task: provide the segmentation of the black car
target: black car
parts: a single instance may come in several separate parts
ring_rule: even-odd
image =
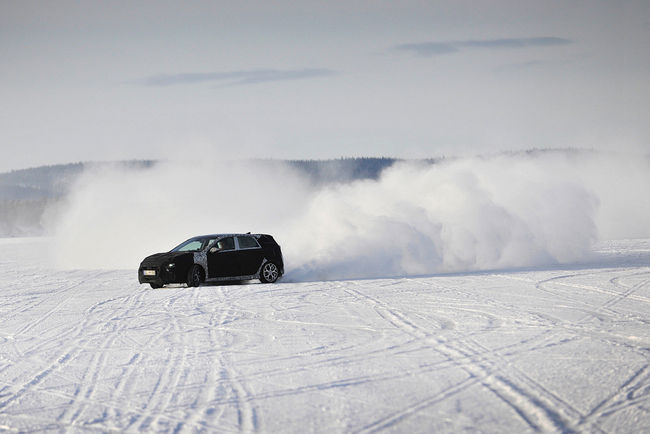
[[[139,266],[138,277],[140,283],[149,283],[152,288],[159,288],[168,283],[185,283],[193,288],[204,282],[235,281],[258,279],[263,283],[273,283],[285,273],[281,249],[271,235],[246,233],[248,234],[217,234],[192,237],[166,253],[159,253],[146,257]]]

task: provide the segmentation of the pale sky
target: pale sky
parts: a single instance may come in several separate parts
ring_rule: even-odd
[[[650,151],[650,3],[646,1],[367,1],[182,1],[0,1],[0,171],[40,165],[92,160],[147,159],[182,157],[198,158],[209,149],[213,158],[334,158],[345,156],[430,157],[534,148],[582,148]]]

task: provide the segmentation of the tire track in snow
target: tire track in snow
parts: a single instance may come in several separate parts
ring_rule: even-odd
[[[141,293],[136,296],[124,296],[100,301],[96,303],[87,310],[82,322],[77,323],[74,329],[75,338],[71,342],[67,337],[70,333],[66,333],[66,338],[56,341],[75,348],[76,350],[73,355],[66,355],[57,372],[59,372],[75,362],[79,355],[88,350],[85,338],[78,336],[82,330],[87,337],[87,330],[96,330],[95,335],[101,335],[105,333],[97,328],[104,324],[112,324],[111,319],[116,314],[114,310],[99,309],[114,302],[122,302],[125,300],[138,301],[141,303],[145,293]],[[72,403],[76,403],[80,405],[89,404],[93,404],[97,407],[119,408],[121,402],[117,401],[113,402],[103,400],[100,402],[87,393],[83,399],[79,397],[85,394],[80,390],[88,385],[88,381],[82,381],[78,388],[77,393],[73,395],[47,390],[38,390],[39,393],[48,393],[63,397]],[[84,379],[90,378],[93,383],[99,379],[96,375],[99,371],[95,369],[91,366],[84,375]],[[113,340],[121,336],[111,333],[104,338],[103,345],[99,346],[104,347],[103,354],[110,349],[108,339]],[[94,354],[93,362],[96,366],[98,353]],[[74,384],[78,381],[71,379],[66,379],[70,384]],[[127,329],[126,324],[120,328]],[[94,386],[91,390],[95,390]],[[61,417],[66,417],[65,414]],[[93,374],[95,377],[93,381]]]
[[[103,335],[103,339],[93,352],[90,362],[80,382],[77,386],[71,402],[58,417],[58,421],[67,425],[75,425],[86,409],[97,401],[94,396],[98,387],[103,386],[100,380],[107,366],[107,355],[117,339],[122,337],[123,333],[129,326],[129,320],[132,316],[132,312],[142,307],[145,293],[141,292],[137,294],[117,299],[106,300],[95,305],[89,309],[87,315],[92,315],[96,319],[85,329],[86,333],[94,331],[98,334]],[[100,307],[104,308],[113,304],[116,300],[125,304],[126,308],[120,312],[121,316],[119,321],[114,320],[115,310],[99,310]],[[110,324],[110,330],[106,333],[105,324]]]
[[[589,426],[599,422],[603,419],[611,416],[616,413],[630,408],[650,399],[650,388],[647,383],[650,383],[650,364],[646,364],[631,375],[618,391],[607,397],[593,408],[578,424],[579,429],[584,429],[584,426]]]
[[[42,369],[19,386],[10,387],[1,391],[0,392],[8,398],[0,402],[0,413],[12,403],[18,400],[28,393],[35,389],[49,376],[54,372],[60,370],[72,360],[78,356],[81,352],[81,348],[73,348],[73,349],[60,353],[46,368]]]
[[[26,337],[34,341],[34,346],[30,347],[28,346],[22,351],[15,348],[21,362],[32,355],[37,352],[42,352],[50,344],[57,349],[61,348],[60,342],[67,336],[78,337],[81,331],[79,322],[75,326],[66,328],[65,330],[56,332],[52,338],[47,338],[43,339],[43,333],[33,336],[26,333],[45,319],[39,316],[36,320],[29,322],[12,335],[12,340],[15,344],[19,339],[24,346],[26,343]],[[49,300],[60,294],[72,289],[77,289],[74,294],[65,298],[66,302],[79,296],[79,294],[88,283],[98,277],[105,273],[96,273],[89,277],[85,275],[85,279],[80,282],[65,286],[62,290],[53,292],[54,296],[48,294],[45,300]],[[59,303],[54,308],[49,310],[47,317],[51,317],[52,310],[57,310],[61,308],[64,303]],[[46,303],[44,301],[36,303],[33,306],[23,309],[27,311],[38,305]]]
[[[567,283],[559,281],[577,276],[576,274],[560,276],[542,281],[537,283],[538,290],[543,284],[551,283],[598,293],[611,296],[606,301],[597,306],[589,305],[589,309],[582,309],[586,315],[576,321],[563,321],[555,327],[550,335],[554,335],[561,331],[568,332],[576,337],[601,340],[610,344],[622,345],[647,357],[647,350],[631,343],[629,338],[612,334],[611,332],[595,331],[581,326],[592,317],[604,321],[615,320],[619,314],[611,308],[625,299],[630,299],[647,303],[648,298],[633,294],[650,283],[650,280],[644,280],[630,286],[619,284],[620,280],[635,276],[647,275],[647,272],[635,273],[614,277],[608,282],[623,291],[606,290],[590,285]],[[604,422],[603,417],[638,404],[649,397],[634,400],[631,396],[648,382],[648,365],[645,365],[642,369],[633,374],[621,387],[621,389],[600,403],[586,415],[582,415],[575,424],[577,430],[604,431],[600,425]],[[547,290],[550,294],[559,295],[563,294]],[[604,270],[597,273],[611,272],[611,270]],[[607,404],[612,401],[616,401],[612,406]],[[590,274],[579,274],[582,276]],[[605,317],[604,312],[608,312]]]
[[[520,389],[522,393],[527,395],[529,399],[537,401],[545,408],[550,409],[549,416],[556,418],[560,418],[565,430],[569,431],[573,431],[580,421],[584,420],[585,415],[564,399],[512,364],[498,351],[494,350],[490,350],[475,340],[471,338],[463,342],[465,349],[473,352],[476,361],[486,365],[490,365],[490,369],[494,372],[508,372],[508,377],[502,380],[508,382],[514,388]],[[595,423],[589,423],[589,432],[603,432],[602,428]]]
[[[259,401],[264,400],[270,400],[282,397],[296,396],[313,392],[317,392],[322,393],[331,390],[370,384],[382,382],[398,380],[429,372],[439,371],[440,367],[439,364],[432,364],[412,369],[404,370],[397,374],[393,373],[383,373],[341,378],[335,380],[283,389],[279,390],[258,393],[246,399]],[[238,404],[238,397],[217,399],[215,403],[219,405],[230,404]]]
[[[170,355],[165,364],[164,370],[150,395],[143,414],[144,419],[138,425],[138,430],[163,429],[177,432],[192,431],[198,428],[223,430],[230,422],[224,418],[231,415],[228,411],[228,406],[220,405],[224,395],[233,397],[228,401],[234,405],[236,423],[240,431],[258,431],[261,425],[258,409],[253,405],[254,395],[232,366],[227,353],[233,351],[235,335],[227,331],[222,327],[237,318],[230,307],[231,303],[226,298],[221,287],[216,288],[217,300],[209,303],[215,307],[206,312],[198,300],[200,295],[207,290],[205,286],[191,289],[183,289],[182,295],[188,304],[188,308],[195,311],[195,315],[201,321],[208,315],[207,327],[203,324],[195,330],[206,330],[209,343],[207,347],[202,347],[180,338],[185,330],[173,313],[177,299],[168,301],[164,312],[168,312],[171,329],[166,335],[179,337],[183,342],[167,342],[171,344],[182,345],[184,349],[181,357]],[[186,379],[192,369],[187,363],[189,352],[186,348],[193,348],[193,357],[197,357],[200,352],[208,351],[208,361],[202,381],[193,393],[194,398],[190,410],[185,410],[184,414],[172,428],[161,424],[171,410],[171,403],[176,399],[170,391],[183,389]],[[211,291],[216,287],[208,287]]]
[[[158,415],[160,421],[160,415],[152,410],[152,397],[155,397],[166,378],[165,372],[158,375],[158,379],[151,389],[146,382],[140,389],[134,390],[134,382],[126,382],[123,393],[114,395],[116,399],[134,403],[128,413],[130,416],[128,421],[120,428],[126,431],[133,431],[137,425],[146,423],[150,424]],[[168,340],[163,338],[169,336],[173,329],[173,324],[169,319],[168,311],[157,311],[152,315],[156,318],[165,315],[165,321],[156,321],[152,324],[163,324],[154,335],[149,338],[145,344],[135,342],[141,355],[138,365],[133,367],[133,374],[140,383],[141,377],[137,376],[137,371],[146,371],[148,367],[158,362],[161,351],[165,349],[165,344],[169,344]],[[183,423],[183,419],[168,413],[164,415],[164,419],[171,423],[175,422],[177,426]],[[169,305],[183,295],[176,293],[168,298],[164,305]],[[147,398],[137,406],[138,410],[132,410],[138,400],[146,394]],[[172,359],[168,357],[162,370],[168,369]],[[139,427],[136,431],[142,431]]]
[[[608,269],[606,270],[600,270],[588,273],[576,273],[557,276],[536,282],[536,288],[541,291],[556,297],[567,300],[574,304],[579,303],[585,306],[595,314],[606,311],[619,302],[627,298],[650,305],[650,298],[634,294],[639,288],[648,283],[648,280],[629,287],[617,283],[622,279],[632,276],[645,275],[649,273],[645,272],[640,273],[636,272],[628,275],[617,276],[609,280],[609,283],[615,287],[622,288],[623,292],[599,287],[571,282],[565,282],[565,280],[597,274],[611,273],[613,271]],[[549,284],[575,289],[582,291],[587,291],[612,297],[596,308],[590,302],[583,297],[578,297],[566,292],[553,290],[548,288]],[[511,276],[503,276],[511,278]]]
[[[82,334],[86,330],[90,317],[87,313],[83,319],[65,332],[43,341],[37,341],[36,346],[25,352],[25,355],[33,354],[37,350],[49,343],[54,344],[57,348],[61,348],[54,357],[49,358],[47,365],[44,369],[37,366],[38,372],[25,381],[19,386],[9,387],[15,391],[10,392],[8,398],[0,402],[0,410],[6,407],[28,393],[35,389],[51,375],[62,370],[79,356],[84,351],[81,344]],[[71,286],[81,288],[83,284],[87,283],[86,279],[78,285]],[[89,309],[102,304],[104,302],[98,302]],[[17,378],[11,382],[15,383],[20,380]],[[73,340],[70,342],[68,336]],[[91,276],[92,279],[97,276]]]
[[[582,274],[575,274],[563,276],[558,276],[538,282],[538,289],[539,289],[552,295],[564,298],[568,298],[566,292],[561,292],[553,291],[545,287],[549,282],[559,286],[564,286],[568,288],[577,289],[583,291],[587,291],[614,297],[620,295],[620,291],[610,290],[604,288],[600,288],[595,286],[572,282],[562,282],[563,279],[576,277],[589,276],[597,273],[584,273]],[[628,277],[640,275],[647,275],[649,272],[636,273],[636,272],[629,275],[614,277],[608,281],[615,286],[623,286],[618,281]],[[650,304],[650,298],[634,294],[629,294],[628,298],[648,304]],[[606,270],[600,271],[598,273],[605,273],[612,272],[612,270]]]
[[[483,362],[467,345],[462,339],[457,339],[450,344],[447,339],[434,335],[426,330],[422,329],[406,318],[404,314],[377,299],[366,294],[356,289],[349,289],[368,300],[385,313],[387,321],[408,334],[434,344],[432,349],[442,354],[473,378],[479,378],[482,386],[489,390],[511,407],[532,430],[551,430],[570,431],[571,421],[562,415],[567,409],[557,407],[554,403],[541,401],[535,397],[535,393],[528,390],[525,384],[520,384],[515,382],[498,369]],[[456,360],[464,358],[470,360],[471,364],[462,364]],[[411,414],[408,410],[402,410]]]
[[[607,300],[597,306],[584,302],[585,308],[573,310],[581,310],[584,314],[581,318],[575,321],[560,320],[554,327],[552,334],[554,335],[562,331],[567,332],[574,336],[601,340],[605,342],[614,342],[646,356],[646,351],[628,337],[617,335],[604,330],[594,331],[585,326],[589,319],[594,318],[603,323],[610,323],[618,321],[620,317],[619,313],[612,309],[616,305],[626,299],[633,299],[637,301],[646,301],[645,297],[635,295],[640,289],[650,284],[650,279],[639,282],[630,286],[625,286],[619,283],[620,280],[634,276],[641,276],[648,275],[648,272],[635,272],[609,279],[609,283],[621,290],[600,290],[594,286],[584,285],[576,285],[572,283],[566,283],[555,281],[565,278],[569,278],[576,275],[559,276],[541,281],[544,285],[552,280],[554,284],[600,293],[611,296]],[[643,318],[635,317],[642,322]],[[599,270],[598,274],[605,273]],[[555,294],[555,292],[549,291],[550,293]],[[536,285],[540,287],[540,282]]]
[[[498,301],[488,298],[478,298],[476,293],[464,291],[457,287],[453,287],[453,293],[454,297],[453,304],[448,306],[456,311],[465,309],[468,310],[466,306],[471,306],[471,310],[489,319],[489,325],[473,333],[474,335],[489,331],[494,331],[495,328],[503,326],[503,321],[494,315],[477,309],[474,307],[483,305],[492,307],[500,313],[502,318],[505,313],[513,312],[519,314],[521,311],[521,306],[508,302]],[[538,320],[538,326],[547,326],[552,327],[559,323],[559,319],[547,315],[543,315],[535,311],[528,311],[529,319],[534,318]],[[436,291],[443,291],[448,292],[451,290],[443,285],[438,284],[432,279],[408,279],[408,281],[421,286],[432,288]],[[505,275],[494,274],[490,277],[502,278],[504,277],[514,280],[522,280]],[[466,300],[463,304],[459,304],[458,294],[461,294]],[[529,280],[525,282],[531,283]]]
[[[404,378],[435,370],[436,366],[430,365],[397,374],[391,373],[339,379],[330,382],[307,385],[299,387],[259,393],[254,393],[245,386],[240,390],[235,382],[239,381],[242,377],[226,368],[226,376],[221,380],[228,382],[233,392],[230,396],[222,396],[214,403],[221,408],[230,405],[234,405],[240,408],[240,428],[244,430],[263,430],[262,425],[259,421],[259,427],[253,428],[254,423],[244,423],[248,419],[246,406],[260,400],[276,399],[280,397],[293,396],[305,393],[316,392],[321,393],[343,387],[348,387],[380,381],[386,381]],[[332,365],[332,360],[327,360],[321,363],[317,362],[314,368],[314,364],[302,365],[292,370],[282,369],[278,371],[285,375],[290,375],[295,372],[311,369],[316,369],[320,366]],[[251,380],[260,376],[267,377],[276,371],[262,370],[245,377],[247,384]],[[225,302],[221,305],[234,306],[234,302]],[[229,360],[224,359],[225,366],[229,366]]]
[[[414,370],[410,370],[396,374],[391,373],[387,374],[378,374],[366,376],[340,379],[330,382],[310,385],[276,391],[262,393],[255,396],[256,400],[267,399],[272,399],[285,396],[292,396],[316,391],[321,392],[336,388],[349,387],[381,381],[387,381],[394,380],[433,371],[439,368],[439,363],[426,365]],[[317,366],[331,365],[332,358],[322,362],[316,362]],[[442,324],[442,328],[446,328],[450,322],[444,321],[440,321],[438,325]],[[256,375],[269,375],[270,371],[266,370],[267,371],[257,372]],[[374,350],[373,352],[382,353],[384,358],[386,354],[384,350]],[[295,369],[301,371],[305,370],[305,366],[301,366]],[[349,357],[345,357],[341,356],[340,359],[344,359],[349,361]],[[287,374],[286,370],[282,370],[282,373]],[[245,378],[249,379],[254,376],[248,376]],[[409,343],[416,341],[412,339]],[[310,367],[314,367],[312,363]],[[229,401],[234,403],[234,400]]]
[[[378,331],[368,326],[359,326],[342,324],[279,318],[276,314],[286,312],[303,306],[295,302],[293,297],[298,296],[299,300],[313,306],[317,306],[322,310],[323,303],[309,302],[305,300],[316,292],[329,296],[335,300],[341,299],[332,293],[342,288],[341,284],[314,291],[310,288],[308,292],[298,291],[276,294],[282,298],[287,297],[291,302],[290,306],[285,306],[283,301],[278,301],[276,296],[269,304],[272,309],[270,314],[264,315],[264,320],[271,322],[275,325],[282,324],[311,327],[321,327],[330,330],[339,330],[340,337],[336,337],[334,345],[324,345],[320,344],[313,348],[301,350],[299,354],[272,356],[265,355],[263,359],[249,359],[242,363],[246,364],[271,363],[276,364],[284,362],[310,358],[310,367],[315,368],[344,359],[351,361],[358,359],[364,359],[383,350],[374,349],[367,351],[357,352],[353,355],[349,355],[344,358],[339,354],[358,348],[367,343],[375,342]],[[354,331],[362,330],[373,334],[362,342],[347,343],[345,339],[347,330]],[[290,373],[283,367],[255,371],[253,377],[270,375],[276,373]],[[332,358],[324,360],[314,360],[313,358],[332,354]],[[393,350],[399,350],[398,345],[392,345]],[[340,302],[335,301],[331,303],[338,303],[337,309],[341,307]],[[296,370],[305,370],[302,366]],[[272,291],[262,291],[267,293]]]
[[[629,287],[625,287],[623,292],[603,290],[589,285],[576,285],[572,283],[557,282],[560,280],[594,274],[590,273],[587,274],[575,274],[559,276],[536,283],[536,287],[540,289],[545,284],[551,281],[555,284],[606,294],[613,297],[594,309],[592,304],[589,309],[585,309],[586,316],[574,322],[562,320],[548,332],[545,339],[547,343],[554,339],[557,332],[566,331],[577,337],[604,340],[611,344],[611,342],[626,346],[633,350],[639,350],[636,346],[630,344],[628,339],[616,336],[612,336],[584,328],[580,325],[592,317],[598,317],[600,313],[609,309],[626,298],[634,298],[646,302],[646,297],[634,297],[633,293],[650,282],[646,280]],[[521,371],[511,367],[521,379],[534,389],[539,390],[538,396],[551,401],[560,401],[559,406],[572,414],[570,414],[573,426],[582,429],[588,428],[591,432],[603,430],[599,425],[597,418],[592,415],[584,416],[564,400],[550,391]],[[613,284],[619,286],[618,281],[631,276],[648,275],[647,271],[630,275],[618,276],[609,281]],[[629,388],[624,385],[622,390],[614,396],[626,395]],[[637,383],[632,387],[633,391],[640,387]],[[633,403],[619,405],[625,408]],[[598,274],[612,271],[610,270],[597,272]],[[647,356],[647,351],[643,350],[642,354]],[[547,291],[552,294],[559,295],[553,291]],[[499,351],[494,351],[494,355],[499,355]],[[632,378],[639,377],[638,372]],[[601,403],[599,407],[603,407],[605,403]],[[617,314],[613,310],[611,314]],[[558,407],[557,403],[553,405]]]
[[[131,358],[121,372],[111,394],[110,401],[113,403],[122,403],[119,405],[111,405],[108,409],[106,420],[110,425],[112,429],[118,430],[122,424],[119,423],[122,416],[121,408],[124,402],[133,402],[129,392],[129,388],[134,382],[140,364],[143,363],[143,354],[137,351]],[[129,408],[128,413],[133,413],[135,409]]]
[[[185,410],[182,420],[176,424],[173,430],[174,433],[187,432],[196,429],[192,420],[191,420],[197,406],[196,399],[189,410]],[[201,319],[203,316],[199,306],[199,299],[200,289],[196,287],[186,289],[192,294],[188,297],[184,297],[188,300],[186,309],[192,312],[192,317],[198,314]],[[184,335],[189,337],[186,343],[185,339],[183,344],[193,350],[191,355],[185,360],[190,360],[194,361],[199,360],[199,356],[201,347],[196,339],[196,331],[194,330]],[[189,384],[189,378],[194,368],[190,362],[183,366],[183,375],[181,380],[184,386]],[[205,381],[198,385],[198,391],[195,392],[195,395],[200,395],[206,386]]]
[[[194,429],[199,428],[250,432],[262,430],[261,416],[255,404],[255,395],[246,383],[242,381],[229,356],[235,349],[237,335],[225,326],[237,319],[236,311],[232,309],[233,303],[231,298],[226,297],[223,286],[212,286],[210,287],[201,287],[204,291],[209,288],[211,297],[216,297],[210,310],[201,312],[209,315],[207,328],[209,347],[211,351],[203,382],[200,387],[192,404],[192,411],[188,412],[181,430]],[[230,409],[234,410],[232,421],[227,417],[231,416]]]
[[[257,399],[267,399],[294,395],[316,391],[322,392],[328,389],[352,386],[374,382],[395,380],[436,370],[445,367],[445,364],[450,365],[448,360],[431,364],[421,364],[419,369],[409,370],[396,375],[392,373],[340,379],[331,382],[265,393],[257,395]],[[283,368],[278,368],[274,370],[261,370],[246,378],[249,379],[260,376],[267,377],[276,373],[287,375],[297,372],[303,372],[309,370],[315,370],[325,367],[335,366],[337,361],[347,365],[356,360],[369,360],[367,355],[374,354],[378,358],[385,358],[389,354],[396,354],[408,352],[410,346],[417,343],[419,339],[412,339],[402,344],[391,344],[386,347],[352,355],[340,356],[335,355],[341,352],[340,348],[334,349],[334,357],[320,361],[313,361],[314,353],[310,353],[309,366],[301,365],[289,371]],[[441,329],[453,328],[453,323],[445,318],[437,318],[436,326]],[[340,283],[335,286],[344,293],[346,286]],[[297,356],[289,356],[281,360],[288,360],[303,358]],[[350,294],[356,299],[363,299],[357,295]],[[282,359],[273,358],[274,363]],[[327,292],[331,294],[333,289],[329,288]],[[494,324],[490,322],[489,328],[493,328]],[[329,349],[321,353],[330,353]],[[413,347],[410,351],[420,349]],[[338,301],[341,297],[335,297]],[[310,325],[313,323],[304,323]],[[301,324],[304,322],[296,322]]]
[[[161,419],[170,420],[171,416],[166,413],[171,402],[176,396],[171,392],[177,389],[183,370],[187,363],[187,347],[178,341],[182,336],[182,331],[173,307],[177,301],[186,295],[186,288],[178,289],[173,296],[169,297],[164,305],[164,312],[169,323],[169,331],[159,336],[168,336],[167,345],[168,353],[164,363],[164,367],[150,393],[142,413],[144,419],[138,425],[138,430],[157,430],[165,428],[159,426]]]
[[[77,291],[70,293],[71,290],[79,288],[87,282],[87,280],[83,280],[63,287],[53,292],[48,291],[49,297],[43,299],[43,297],[39,297],[39,302],[28,308],[30,310],[51,300],[59,300],[61,294],[64,294],[63,299],[57,302],[54,307],[50,308],[46,312],[39,314],[37,319],[28,323],[16,332],[14,336],[25,334],[50,317],[59,310],[71,300],[78,297]],[[108,275],[110,272],[100,272],[92,276],[91,280],[100,280],[104,276]]]
[[[220,392],[225,394],[230,393],[230,389],[222,388],[216,374],[218,365],[220,371],[222,371],[221,361],[218,355],[214,355],[209,358],[210,364],[206,368],[202,383],[191,406],[191,410],[186,416],[183,428],[195,429],[199,427],[206,429],[216,429],[222,416],[225,414],[225,406],[219,406],[215,409],[213,404],[216,394]],[[207,326],[208,336],[208,347],[214,351],[220,352],[222,343],[217,337],[217,328],[226,322],[228,310],[217,307],[222,304],[224,298],[222,288],[217,288],[217,303],[214,303],[214,308],[207,312],[202,312],[210,314]],[[195,302],[198,306],[198,296],[199,292],[197,288]]]
[[[635,301],[640,301],[645,299],[645,297],[630,297],[636,292],[650,283],[650,278],[628,287],[619,283],[621,279],[632,276],[645,275],[649,273],[635,273],[625,276],[618,276],[610,279],[610,283],[614,284],[616,287],[624,289],[614,297],[606,302],[595,310],[598,311],[605,309],[611,309],[611,307],[628,298],[634,298]]]
[[[237,418],[239,430],[245,432],[257,432],[262,428],[260,412],[255,405],[255,396],[245,381],[241,380],[238,372],[235,368],[230,356],[226,352],[218,351],[218,358],[223,368],[222,373],[225,375],[221,378],[229,383],[237,408]],[[233,319],[232,310],[228,309],[227,314],[221,325],[228,323]],[[233,333],[233,343],[228,347],[229,353],[233,353],[233,348],[235,336]],[[224,300],[227,306],[233,306],[232,300]],[[225,294],[221,288],[221,296],[225,298]]]
[[[376,343],[378,331],[368,326],[354,326],[342,324],[322,323],[305,321],[277,319],[274,315],[270,320],[277,324],[292,324],[310,327],[316,326],[331,329],[339,329],[364,330],[374,333],[362,342],[356,341],[352,344],[345,341],[346,334],[342,334],[336,342],[341,342],[344,346],[339,345],[327,346],[320,345],[313,349],[300,351],[300,353],[273,357],[266,357],[260,360],[256,359],[250,359],[245,363],[255,365],[261,363],[266,365],[272,363],[276,365],[283,362],[307,360],[307,364],[300,364],[288,370],[284,365],[267,369],[256,369],[254,373],[246,377],[250,379],[268,377],[276,374],[287,375],[308,371],[316,371],[322,368],[331,367],[339,365],[349,365],[358,361],[368,361],[374,359],[383,359],[389,354],[400,354],[418,349],[416,339],[411,339],[406,342],[398,343],[391,343],[381,348],[374,347],[367,350],[359,351],[358,349],[367,343]],[[346,293],[344,284],[333,282],[333,286],[320,291],[339,301],[342,294],[346,294],[356,300],[353,294]],[[302,299],[312,293],[305,294],[301,292],[294,292]],[[351,350],[357,350],[352,354],[348,354]],[[324,359],[318,357],[332,355]],[[449,322],[441,321],[447,326]],[[387,378],[383,376],[379,378]]]
[[[406,418],[411,416],[425,409],[438,403],[443,402],[477,384],[480,380],[475,377],[469,377],[450,387],[445,389],[438,393],[410,405],[403,409],[377,420],[365,426],[358,430],[354,430],[355,433],[362,434],[379,432],[394,427]]]

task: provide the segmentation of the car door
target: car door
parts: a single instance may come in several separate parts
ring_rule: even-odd
[[[242,276],[252,276],[258,271],[264,258],[264,253],[260,245],[253,236],[244,235],[244,236],[237,236],[238,256]]]
[[[209,251],[207,255],[208,271],[208,278],[222,278],[233,277],[241,275],[241,270],[239,265],[238,254],[235,248],[234,237],[227,237],[219,240],[214,246],[218,249],[213,252]]]

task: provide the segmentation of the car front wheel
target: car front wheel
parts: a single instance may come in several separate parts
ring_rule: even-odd
[[[267,262],[262,268],[260,275],[260,281],[263,283],[274,283],[279,277],[279,270],[276,264],[272,262]]]
[[[188,273],[187,279],[187,283],[188,287],[197,287],[203,282],[204,278],[203,270],[200,265],[195,264],[191,268]]]

